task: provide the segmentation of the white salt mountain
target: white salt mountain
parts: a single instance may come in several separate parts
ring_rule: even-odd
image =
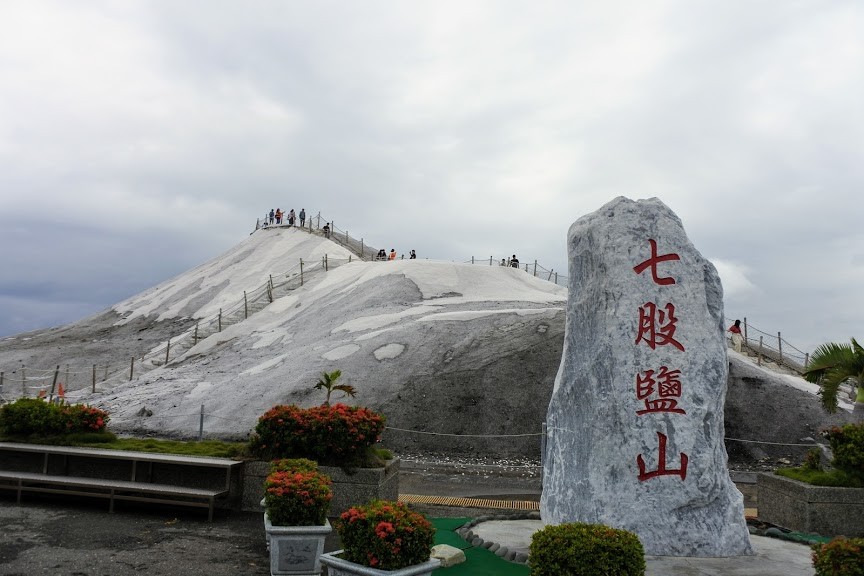
[[[605,524],[637,533],[647,554],[679,556],[732,556],[752,553],[743,511],[743,498],[729,478],[724,441],[724,402],[728,374],[721,284],[715,269],[691,244],[678,217],[657,199],[636,201],[617,198],[596,212],[574,222],[568,233],[570,270],[564,351],[547,413],[548,436],[544,466],[541,515],[545,523],[584,522]]]
[[[294,229],[274,228],[254,232],[226,253],[96,315],[66,325],[0,339],[0,396],[9,400],[19,397],[25,373],[29,396],[50,389],[55,365],[61,365],[60,379],[72,393],[70,400],[96,403],[112,411],[112,430],[181,438],[197,438],[202,403],[205,438],[245,438],[261,413],[277,402],[296,402],[305,406],[322,403],[324,394],[311,388],[325,370],[342,369],[343,382],[357,386],[358,396],[346,402],[380,409],[389,419],[384,445],[398,452],[435,452],[463,456],[539,458],[541,424],[545,419],[564,340],[566,291],[521,271],[499,266],[475,266],[425,260],[344,264],[351,253],[331,240]],[[730,441],[727,447],[740,464],[766,457],[800,461],[807,449],[765,444],[763,440],[788,444],[819,437],[819,430],[850,420],[849,404],[837,415],[825,415],[815,394],[818,388],[798,378],[780,376],[756,367],[751,361],[730,352],[730,386],[726,409],[726,436],[755,442]],[[192,333],[197,322],[216,316],[220,309],[235,318],[221,333],[205,338],[191,351],[176,336]],[[294,290],[275,290],[274,302],[251,306],[249,319],[236,322],[243,313],[243,291],[259,294],[272,273],[276,286],[290,277]],[[90,394],[94,364],[97,368],[97,395]],[[171,337],[170,362],[164,366],[165,342]],[[298,281],[300,258],[305,262],[303,287]],[[129,381],[131,357],[135,357],[133,381]],[[326,254],[329,272],[319,265]],[[103,383],[105,365],[112,367]]]
[[[329,240],[294,229],[258,230],[227,254],[114,307],[116,331],[150,318],[160,323],[180,318],[187,334],[196,318],[209,317],[243,300],[243,293],[267,282],[269,273],[295,265],[301,256],[307,264],[305,282],[260,311],[204,339],[168,363],[96,396],[80,393],[74,397],[109,409],[113,431],[176,437],[196,437],[203,403],[205,437],[245,439],[261,414],[274,404],[289,403],[310,406],[324,402],[324,392],[312,389],[324,371],[343,370],[341,382],[355,386],[358,395],[346,402],[368,406],[385,414],[390,429],[384,443],[395,450],[510,455],[537,454],[546,402],[525,402],[525,397],[548,397],[560,354],[566,290],[518,269],[423,260],[347,263],[349,253]],[[330,271],[311,274],[307,271],[327,253]],[[531,436],[481,439],[469,435],[535,434]],[[465,438],[433,436],[427,433],[466,434]],[[506,383],[518,382],[519,395]]]

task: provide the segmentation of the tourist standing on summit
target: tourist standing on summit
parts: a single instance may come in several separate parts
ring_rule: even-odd
[[[727,331],[731,334],[731,340],[733,345],[733,349],[740,354],[742,351],[743,337],[742,332],[740,327],[741,321],[736,319],[733,325],[729,327]]]
[[[395,249],[391,249],[391,252],[389,253],[388,260],[392,261],[395,260],[396,260],[397,254],[396,255]]]
[[[271,225],[274,224],[275,213],[272,207],[269,213],[269,222]]]
[[[305,208],[301,208],[301,210],[299,214],[299,217],[300,227],[303,228],[305,220],[306,213],[305,212]]]
[[[516,256],[515,253],[512,257],[510,261],[510,266],[514,268],[519,268],[519,261]]]
[[[277,208],[275,214],[276,224],[281,224],[282,220],[283,214],[280,208]]]
[[[292,208],[288,214],[288,220],[289,226],[294,226],[295,218],[295,214],[294,209],[293,210]]]
[[[416,259],[416,254],[415,250],[412,249],[410,252],[409,259]]]

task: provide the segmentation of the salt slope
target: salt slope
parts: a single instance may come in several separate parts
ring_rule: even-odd
[[[354,262],[329,271],[320,280],[275,301],[263,311],[204,340],[176,360],[93,400],[111,411],[114,430],[182,437],[197,436],[201,404],[205,405],[205,436],[244,439],[267,408],[278,403],[319,404],[324,396],[311,388],[323,372],[341,368],[344,382],[356,386],[359,395],[351,401],[382,411],[388,420],[387,444],[395,449],[536,456],[540,440],[538,436],[561,353],[566,290],[517,269],[421,260],[390,262]],[[230,291],[236,280],[230,269],[214,261],[117,306],[118,310],[139,314],[204,314]],[[229,261],[248,276],[258,257],[254,250],[239,250]],[[536,434],[532,436],[483,439],[420,434],[416,432],[452,434]]]
[[[242,301],[244,292],[256,289],[268,282],[270,275],[298,269],[301,259],[308,265],[316,265],[325,255],[330,259],[347,261],[353,254],[340,245],[325,238],[289,227],[271,227],[257,230],[246,239],[221,255],[213,259],[114,306],[114,310],[124,318],[117,325],[130,322],[140,317],[155,315],[158,322],[177,317],[205,318],[217,314],[221,308],[233,306]]]

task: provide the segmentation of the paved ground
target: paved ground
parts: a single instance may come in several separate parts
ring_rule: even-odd
[[[0,576],[176,576],[269,575],[261,514],[218,511],[214,523],[208,523],[203,512],[123,502],[115,514],[107,514],[107,504],[91,499],[69,504],[30,495],[20,507],[7,493],[0,497]],[[539,480],[529,468],[504,469],[477,467],[456,468],[406,464],[400,476],[400,492],[446,496],[537,499],[540,493]],[[722,574],[762,576],[811,576],[808,547],[759,537],[754,542],[759,553],[755,558],[735,559],[687,559],[649,558],[649,576],[712,576]],[[513,547],[529,538],[534,527],[504,523],[496,529],[505,531],[485,539]],[[461,516],[472,517],[505,512],[501,510],[428,506],[425,512],[434,516]],[[340,544],[334,534],[326,543],[326,550],[336,550]]]

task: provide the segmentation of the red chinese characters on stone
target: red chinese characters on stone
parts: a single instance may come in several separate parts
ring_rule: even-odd
[[[657,370],[649,369],[636,374],[636,393],[637,399],[644,402],[645,409],[635,411],[638,416],[654,413],[663,413],[686,414],[686,411],[677,405],[682,394],[681,371],[664,365]],[[683,353],[686,348],[674,337],[678,320],[675,315],[675,307],[673,303],[667,303],[661,307],[652,302],[647,302],[639,308],[638,333],[634,344],[638,345],[643,341],[653,351],[659,346],[670,345]],[[686,479],[688,460],[687,454],[680,452],[680,468],[667,468],[666,454],[667,436],[657,431],[658,441],[658,457],[656,470],[647,471],[643,454],[637,455],[638,479],[641,482],[660,476],[678,476],[682,481]],[[658,264],[680,260],[680,255],[673,253],[658,255],[657,242],[653,239],[649,239],[651,257],[632,268],[637,275],[650,268],[652,281],[659,286],[667,286],[677,283],[673,277],[658,275]]]
[[[643,457],[640,453],[637,457],[637,462],[639,470],[638,481],[645,481],[660,476],[670,475],[675,476],[679,476],[681,480],[685,480],[687,475],[688,457],[684,452],[680,453],[680,468],[676,469],[670,469],[666,467],[666,448],[667,438],[664,434],[657,432],[659,444],[658,466],[656,470],[647,471]]]
[[[661,366],[658,371],[646,370],[636,375],[636,390],[637,398],[645,402],[645,409],[635,412],[640,416],[647,413],[659,413],[664,412],[669,413],[686,414],[685,410],[679,408],[676,398],[680,398],[682,390],[680,377],[682,371],[678,369],[669,370],[667,366]],[[648,398],[657,391],[657,398],[651,399]]]
[[[680,255],[672,253],[659,256],[657,254],[657,242],[653,239],[649,239],[651,250],[651,258],[637,265],[633,269],[637,274],[641,274],[646,269],[650,267],[653,281],[659,285],[668,285],[676,283],[673,277],[659,277],[657,271],[657,263],[676,260],[680,260]]]
[[[670,302],[662,309],[652,302],[648,302],[639,308],[639,326],[635,345],[644,340],[652,350],[658,346],[671,345],[681,351],[685,351],[684,346],[674,338],[678,318],[675,317],[675,306]]]

